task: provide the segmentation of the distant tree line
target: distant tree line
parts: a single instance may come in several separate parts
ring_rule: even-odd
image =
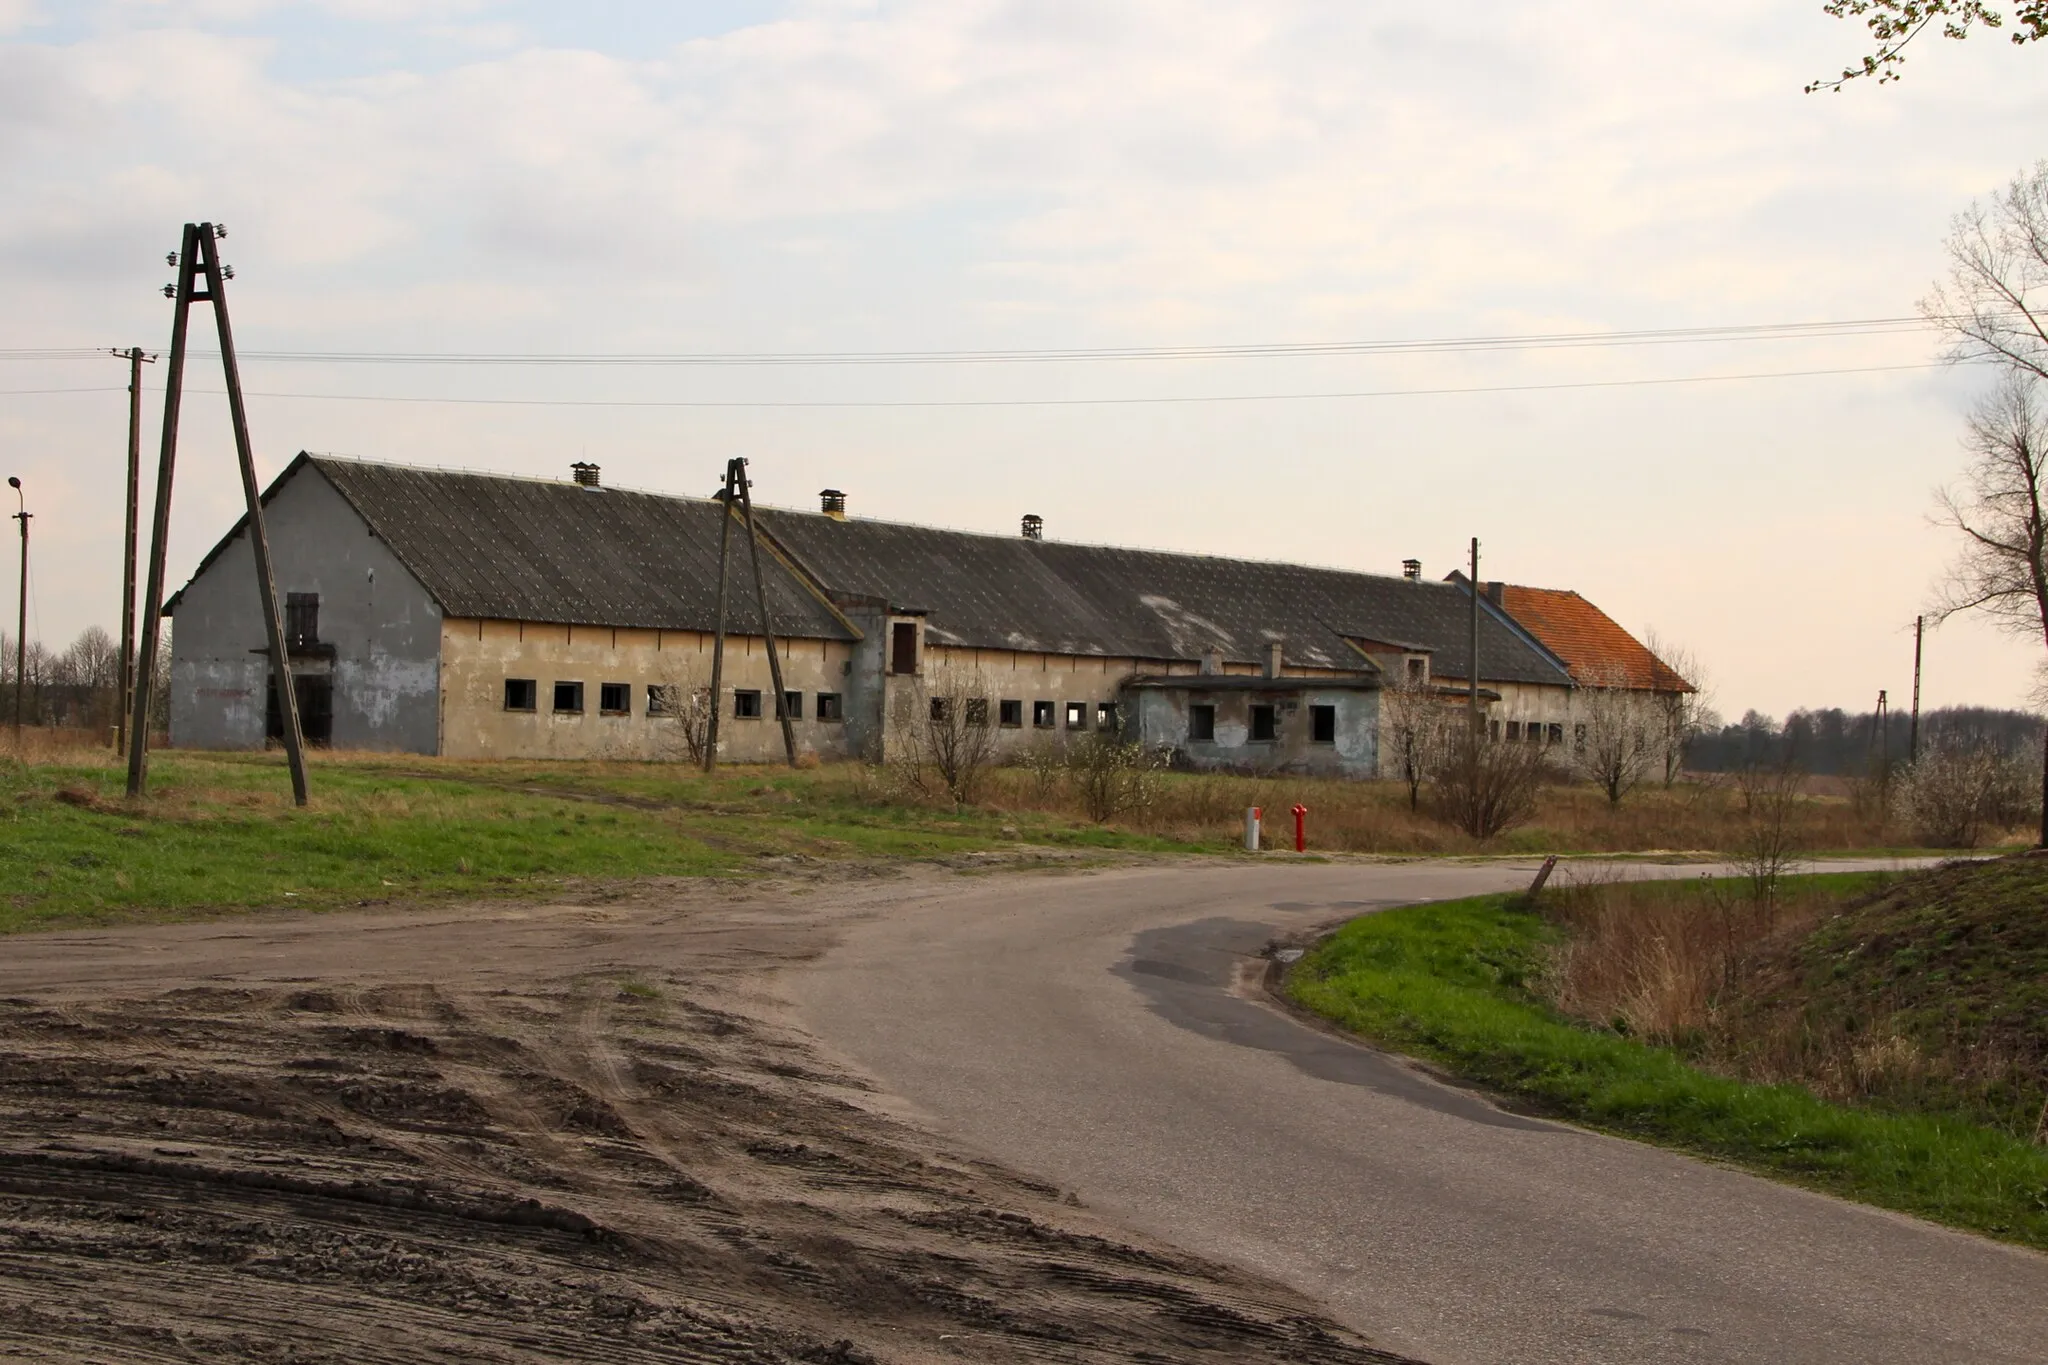
[[[1749,768],[1791,766],[1810,773],[1851,777],[1866,775],[1881,765],[1906,762],[1910,755],[1911,723],[1908,713],[1890,713],[1881,726],[1874,713],[1850,713],[1838,708],[1793,711],[1782,723],[1752,709],[1734,723],[1705,726],[1686,746],[1686,768],[1698,772],[1736,772]],[[1948,707],[1922,713],[1919,742],[1923,755],[1934,749],[1983,749],[2008,754],[2037,752],[2042,744],[2042,718],[2026,712],[1982,707]]]
[[[96,625],[87,627],[69,646],[57,651],[32,638],[22,652],[22,677],[16,677],[16,642],[11,632],[0,631],[0,725],[12,724],[19,694],[24,725],[111,731],[118,702],[119,647],[108,631]],[[154,693],[157,728],[166,724],[168,646],[159,651],[159,684]]]

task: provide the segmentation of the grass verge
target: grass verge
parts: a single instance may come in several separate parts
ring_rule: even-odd
[[[149,796],[131,803],[123,794],[125,772],[100,756],[33,765],[0,763],[0,932],[270,907],[325,908],[384,900],[558,894],[566,883],[664,876],[739,876],[805,862],[923,859],[1031,845],[1083,850],[1179,851],[1189,846],[1141,833],[991,811],[905,807],[869,801],[837,774],[734,768],[709,776],[654,764],[467,764],[322,755],[314,759],[309,807],[295,809],[279,756],[164,753],[153,758]]]
[[[1543,1112],[1616,1134],[1713,1157],[1828,1192],[2037,1247],[2048,1248],[2048,1152],[2002,1132],[1944,1116],[1874,1112],[1825,1102],[1800,1086],[1751,1084],[1699,1070],[1673,1051],[1577,1023],[1550,1009],[1534,990],[1559,931],[1513,896],[1490,896],[1376,913],[1353,921],[1312,951],[1289,973],[1285,990],[1295,1002],[1367,1038],[1430,1061]]]

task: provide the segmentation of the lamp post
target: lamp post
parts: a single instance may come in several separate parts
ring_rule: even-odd
[[[20,579],[16,649],[14,716],[13,725],[15,745],[18,755],[22,747],[23,703],[26,689],[25,666],[25,636],[27,603],[29,524],[31,514],[26,513],[21,480],[11,475],[6,482],[17,493],[18,511],[14,517],[20,525]]]

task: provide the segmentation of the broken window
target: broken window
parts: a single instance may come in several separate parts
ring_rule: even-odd
[[[1049,700],[1033,701],[1033,724],[1034,728],[1049,729],[1054,728],[1056,720],[1056,704]]]
[[[1405,659],[1406,677],[1409,686],[1420,686],[1426,683],[1428,678],[1428,662],[1426,658],[1410,656]]]
[[[630,685],[625,683],[601,683],[600,688],[600,713],[608,715],[630,715]]]
[[[1250,728],[1249,737],[1252,742],[1270,742],[1278,739],[1278,715],[1276,706],[1268,704],[1252,704],[1249,709]]]
[[[305,648],[318,644],[318,619],[319,597],[317,593],[301,592],[288,592],[286,596],[285,617],[285,636],[287,649]]]
[[[965,702],[965,723],[970,726],[986,727],[989,719],[989,703],[987,698],[968,698]]]
[[[553,709],[556,713],[571,714],[581,714],[584,709],[584,685],[580,682],[558,682],[553,685]]]
[[[843,708],[840,694],[832,693],[819,693],[816,699],[815,719],[822,722],[835,722],[843,720]]]
[[[1021,728],[1023,721],[1023,704],[1021,700],[1004,699],[1000,701],[999,712],[999,725],[1004,728]]]
[[[1491,720],[1489,724],[1489,737],[1492,742],[1500,742],[1502,733],[1502,723],[1498,720]]]
[[[743,689],[736,689],[734,693],[733,716],[737,719],[759,719],[762,715],[762,695],[759,690]]]
[[[530,679],[511,679],[507,678],[504,687],[504,706],[506,710],[531,712],[537,709],[537,681]]]
[[[915,674],[917,670],[917,629],[914,622],[897,622],[892,625],[890,671],[895,674],[904,675]]]
[[[1543,741],[1544,726],[1538,722],[1530,721],[1525,724],[1525,737],[1530,742],[1539,744]]]
[[[1559,723],[1549,723],[1548,728],[1548,743],[1553,744],[1561,744],[1563,740],[1563,725]]]
[[[1582,723],[1574,726],[1574,750],[1578,753],[1583,753],[1585,749],[1587,740],[1587,726]]]
[[[1310,705],[1312,743],[1334,744],[1336,737],[1336,707],[1332,705]]]
[[[1522,729],[1521,721],[1511,720],[1506,723],[1506,738],[1511,741],[1518,740],[1522,737],[1521,733]]]
[[[1202,742],[1213,742],[1215,737],[1215,722],[1216,708],[1214,704],[1198,703],[1189,706],[1188,735],[1189,741]]]
[[[1118,729],[1118,708],[1116,702],[1103,702],[1096,705],[1096,727],[1102,731],[1113,732]]]
[[[951,698],[935,697],[930,699],[929,710],[929,718],[933,723],[944,724],[950,721],[952,714]]]
[[[674,700],[677,690],[672,684],[648,684],[646,690],[646,715],[651,717],[672,716],[676,711]]]
[[[778,720],[786,715],[789,720],[803,720],[803,693],[799,691],[785,691],[783,705],[778,710]]]
[[[1088,726],[1088,704],[1084,702],[1067,702],[1065,708],[1065,727],[1070,730],[1086,730]]]

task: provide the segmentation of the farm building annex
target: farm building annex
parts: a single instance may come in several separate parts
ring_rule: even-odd
[[[1401,576],[1056,541],[1031,516],[1016,536],[977,534],[847,516],[844,496],[828,489],[819,513],[759,508],[761,588],[783,660],[784,699],[800,748],[825,759],[884,758],[904,725],[920,723],[937,679],[974,679],[970,718],[997,728],[1005,747],[1111,729],[1195,768],[1380,776],[1382,694],[1395,687],[1461,704],[1472,676],[1472,594],[1463,576],[1426,582],[1411,560]],[[677,758],[675,697],[700,694],[709,681],[721,517],[734,516],[722,501],[607,488],[588,464],[561,482],[299,454],[263,494],[295,688],[307,738],[316,744],[473,758]],[[1597,663],[1607,681],[1653,697],[1687,690],[1686,683],[1578,594],[1491,584],[1480,590],[1477,661],[1479,691],[1495,736],[1548,745],[1568,741],[1574,689]],[[260,749],[278,730],[269,652],[245,525],[237,523],[172,599],[171,741],[180,748]],[[730,586],[719,756],[739,762],[780,759],[781,740],[751,571],[740,554]]]

